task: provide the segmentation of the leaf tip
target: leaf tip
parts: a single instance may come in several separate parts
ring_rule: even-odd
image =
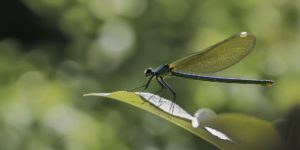
[[[87,94],[83,94],[82,96],[91,96],[88,92]]]
[[[112,93],[85,93],[87,94],[83,94],[83,96],[105,96],[103,97],[108,96]]]

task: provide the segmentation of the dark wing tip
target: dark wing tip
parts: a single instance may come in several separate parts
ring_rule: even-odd
[[[265,82],[261,85],[269,87],[274,85],[275,84],[273,80],[265,80]]]

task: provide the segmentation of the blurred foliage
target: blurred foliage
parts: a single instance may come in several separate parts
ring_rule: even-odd
[[[244,77],[275,80],[276,86],[267,88],[250,85],[234,85],[191,81],[183,79],[176,79],[168,80],[178,94],[177,102],[187,110],[194,111],[201,107],[208,107],[218,112],[239,112],[253,115],[270,121],[284,116],[294,106],[299,103],[300,93],[300,58],[300,2],[295,0],[240,1],[234,0],[225,1],[207,0],[180,0],[176,1],[166,0],[89,0],[85,1],[77,0],[3,0],[0,6],[0,101],[0,149],[6,150],[25,149],[68,149],[72,150],[91,149],[144,149],[148,150],[167,149],[214,149],[211,145],[155,116],[125,105],[83,97],[82,93],[97,92],[106,92],[137,87],[146,81],[143,75],[143,70],[148,67],[155,67],[161,64],[171,62],[176,59],[209,46],[231,35],[244,31],[253,32],[257,37],[257,45],[254,51],[241,62],[217,75],[236,77]],[[157,89],[154,83],[152,90]]]

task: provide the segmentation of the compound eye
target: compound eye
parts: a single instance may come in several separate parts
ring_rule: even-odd
[[[150,76],[154,73],[153,72],[151,68],[147,68],[146,70],[145,68],[144,74],[146,77]]]

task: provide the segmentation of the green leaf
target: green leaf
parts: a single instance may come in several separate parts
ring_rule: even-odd
[[[179,106],[171,101],[150,93],[142,92],[136,92],[119,91],[111,93],[93,93],[83,95],[85,96],[96,96],[105,97],[120,101],[137,107],[152,113],[173,123],[180,127],[181,127],[221,149],[228,149],[232,150],[247,149],[253,150],[282,149],[286,147],[284,142],[277,131],[272,125],[271,123],[254,117],[235,113],[225,113],[217,115],[211,110],[206,108],[200,109],[192,116]]]

